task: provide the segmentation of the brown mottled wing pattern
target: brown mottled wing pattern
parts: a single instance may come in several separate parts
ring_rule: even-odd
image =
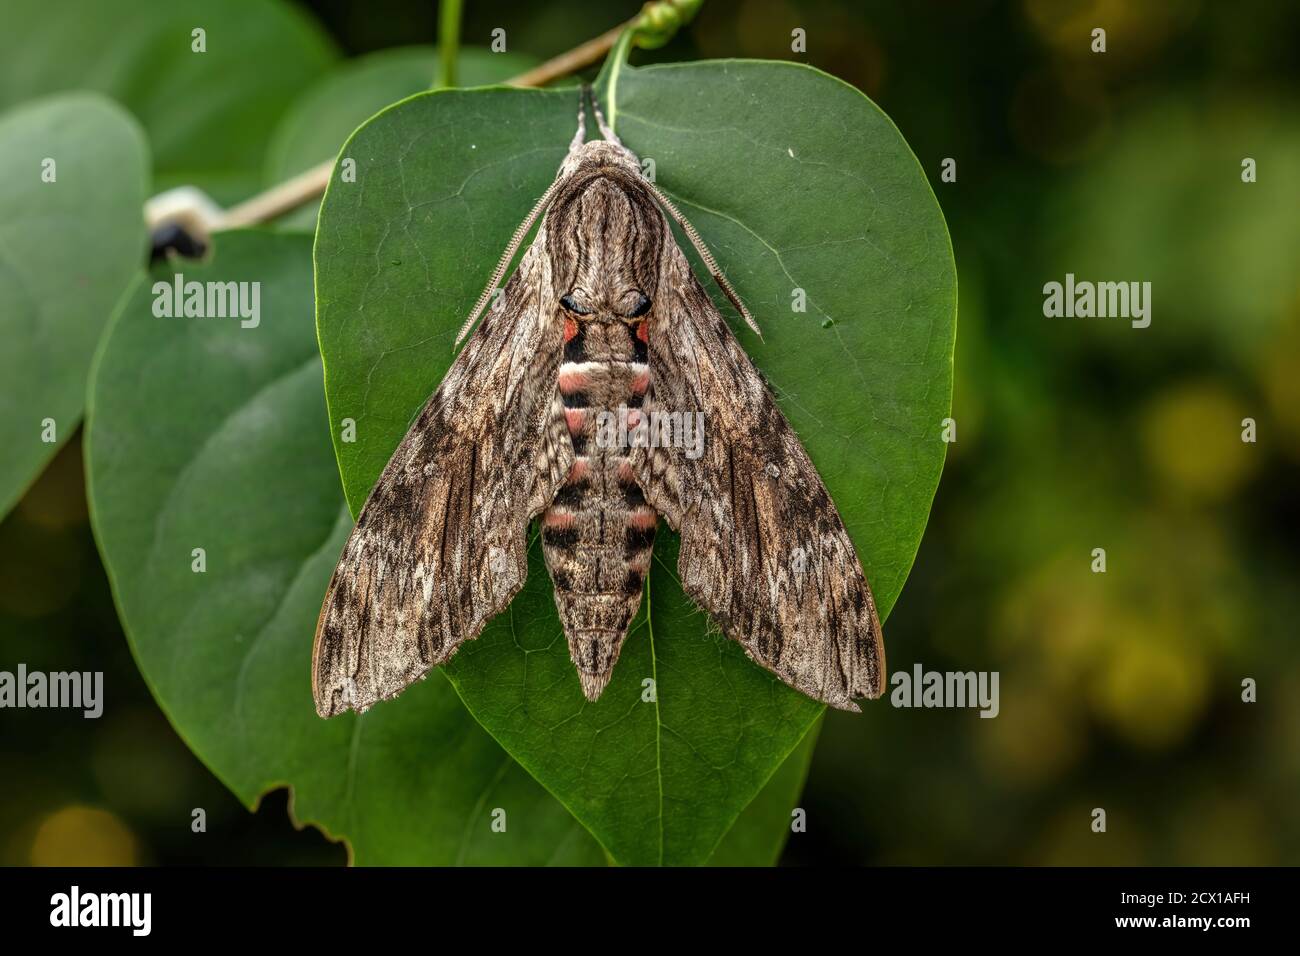
[[[495,306],[489,311],[407,433],[370,494],[330,582],[317,627],[313,660],[313,689],[318,713],[325,718],[352,707],[358,711],[394,696],[448,658],[508,604],[527,578],[527,524],[550,503],[573,461],[555,374],[562,350],[562,322],[557,319],[543,227]]]
[[[672,241],[665,243],[659,298],[649,330],[650,389],[646,409],[705,413],[704,454],[692,461],[677,447],[638,450],[638,480],[648,501],[681,535],[679,570],[683,588],[754,660],[803,693],[840,709],[858,711],[854,697],[878,697],[884,689],[884,657],[881,629],[871,593],[850,538],[819,475],[761,377],[698,282],[680,250]]]

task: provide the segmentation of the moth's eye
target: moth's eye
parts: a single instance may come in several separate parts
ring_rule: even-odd
[[[579,306],[573,298],[571,294],[567,294],[560,298],[560,304],[567,310],[579,315],[591,315],[592,311]]]
[[[627,315],[628,318],[637,318],[645,315],[651,308],[651,300],[643,294],[639,294],[636,302],[632,310]]]

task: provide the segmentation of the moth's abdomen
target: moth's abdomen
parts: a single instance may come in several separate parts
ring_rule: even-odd
[[[556,603],[586,697],[596,700],[607,685],[631,621],[639,607],[657,525],[657,516],[637,486],[617,422],[631,417],[633,426],[649,383],[643,323],[565,321],[565,356],[557,376],[575,456],[569,475],[542,517],[543,552],[554,584]]]

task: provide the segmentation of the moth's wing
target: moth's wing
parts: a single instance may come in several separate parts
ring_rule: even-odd
[[[679,571],[683,588],[754,660],[803,693],[843,710],[857,710],[854,697],[878,697],[883,691],[885,669],[881,629],[873,598],[847,531],[821,479],[762,378],[695,277],[681,251],[670,241],[665,249],[653,319],[647,333],[651,383],[645,402],[646,411],[704,412],[703,454],[693,460],[680,448],[635,449],[634,464],[645,498],[681,535]]]
[[[397,448],[371,492],[332,576],[318,622],[313,659],[313,691],[318,712],[325,718],[351,707],[361,712],[376,701],[391,698],[451,656],[462,642],[477,637],[487,621],[503,609],[524,583],[527,572],[527,529],[530,519],[548,505],[574,460],[555,377],[562,348],[562,322],[557,321],[544,235],[540,233],[496,304],[486,315]]]

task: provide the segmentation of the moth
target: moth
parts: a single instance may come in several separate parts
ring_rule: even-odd
[[[465,340],[539,216],[537,233],[505,286],[410,427],[365,503],[329,583],[315,635],[312,690],[322,718],[393,697],[449,658],[506,607],[525,582],[530,525],[540,515],[540,538],[571,657],[586,699],[597,701],[609,680],[640,602],[660,517],[680,535],[679,576],[683,589],[753,660],[805,695],[845,710],[858,710],[853,698],[880,696],[885,672],[881,629],[872,594],[844,525],[817,472],[763,379],[702,287],[674,238],[668,217],[677,223],[728,300],[756,334],[760,330],[697,233],[607,125],[593,96],[590,104],[603,139],[585,142],[584,91],[575,136],[555,179],[516,231],[455,341]],[[601,442],[596,419],[613,408],[630,427],[661,413],[703,413],[704,441],[694,456],[668,442]]]

